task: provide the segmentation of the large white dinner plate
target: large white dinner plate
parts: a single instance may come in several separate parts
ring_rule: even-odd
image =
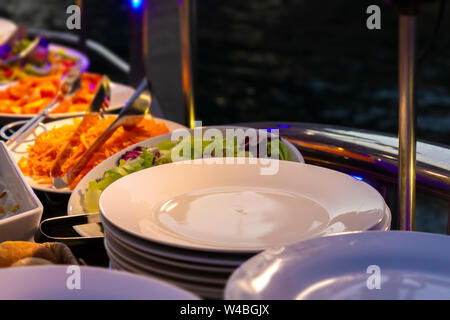
[[[301,163],[264,159],[268,162],[252,164],[248,158],[245,164],[229,164],[207,163],[208,159],[167,164],[143,170],[118,180],[105,189],[99,201],[102,218],[127,233],[145,240],[186,249],[207,251],[253,253],[272,247],[296,242],[305,239],[338,232],[368,230],[381,222],[385,214],[386,205],[381,195],[369,185],[337,171]],[[262,167],[278,167],[277,173],[272,175],[261,175]]]
[[[83,198],[88,188],[90,181],[93,181],[103,177],[104,172],[117,166],[117,163],[120,158],[126,151],[131,150],[138,146],[142,146],[148,148],[157,146],[161,142],[171,139],[171,134],[167,134],[143,141],[127,148],[105,160],[84,176],[80,181],[72,193],[68,203],[67,211],[69,215],[87,213],[83,205]],[[102,236],[101,230],[96,224],[89,224],[91,225],[78,226],[74,229],[83,236]],[[284,142],[288,149],[290,160],[304,163],[304,159],[296,147],[286,140],[282,138],[281,140]],[[239,128],[241,127],[229,126],[214,126],[213,128],[220,130],[225,137],[226,129],[233,128]],[[201,129],[208,129],[208,126]],[[188,130],[192,133],[192,129]]]
[[[14,143],[9,146],[9,150],[17,163],[23,156],[27,156],[27,148],[35,142],[30,140],[33,138],[43,132],[44,132],[44,129],[38,126],[34,131],[29,137],[29,141],[21,143]],[[36,190],[48,192],[51,193],[70,194],[73,192],[68,188],[56,188],[51,184],[40,184],[35,181],[30,177],[26,176],[25,179],[32,188]],[[64,125],[73,123],[73,118],[69,118],[67,119],[57,120],[49,122],[45,124],[46,129],[49,130],[60,127]],[[158,122],[164,122],[170,131],[185,127],[177,123],[168,120],[157,118],[153,118]]]
[[[135,275],[134,274],[93,267],[79,267],[80,274],[66,266],[55,266],[37,266],[0,269],[0,299],[7,300],[122,300],[198,300],[196,296],[180,288],[153,278]],[[73,283],[69,277],[74,277],[79,274],[79,278],[80,290],[66,285]]]
[[[134,88],[127,85],[122,84],[113,82],[111,85],[111,95],[110,104],[107,111],[115,111],[121,108],[135,92]],[[0,123],[5,124],[10,122],[29,119],[37,115],[35,114],[22,114],[0,113]],[[54,113],[48,115],[48,119],[60,119],[76,117],[82,116],[86,112],[81,112]],[[4,87],[0,87],[0,91],[6,88]]]
[[[254,257],[242,265],[229,280],[225,292],[225,299],[354,299],[358,300],[375,299],[401,300],[406,299],[450,299],[450,236],[414,232],[394,231],[387,232],[373,231],[372,232],[350,233],[318,238],[283,247],[270,249]]]

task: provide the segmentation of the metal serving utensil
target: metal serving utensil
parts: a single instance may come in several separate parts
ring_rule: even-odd
[[[120,126],[124,126],[126,128],[132,128],[148,113],[151,105],[151,98],[150,93],[148,90],[148,83],[146,78],[144,78],[129,101],[126,104],[118,116],[114,121],[93,143],[84,153],[81,157],[67,173],[61,176],[56,170],[52,176],[54,186],[57,188],[63,188],[68,186],[72,183],[92,157]],[[57,164],[61,167],[62,163]]]
[[[68,245],[72,245],[82,243],[94,241],[103,241],[103,236],[86,237],[80,236],[60,236],[70,230],[70,233],[73,233],[73,227],[79,225],[89,224],[94,223],[101,223],[100,213],[87,213],[89,214],[84,214],[65,216],[61,216],[47,219],[42,221],[40,225],[40,230],[41,234],[49,240],[54,241],[62,242]]]
[[[105,109],[109,107],[111,95],[111,81],[107,76],[103,76],[92,101],[91,102],[87,111],[82,120],[60,154],[59,154],[52,167],[50,173],[51,177],[58,177],[62,176],[62,165],[70,158],[73,147],[80,143],[79,137],[93,122],[100,117],[103,117]],[[61,180],[55,179],[54,183],[58,184]]]
[[[62,79],[61,84],[57,94],[53,100],[42,110],[34,117],[27,121],[21,121],[13,122],[3,127],[0,131],[0,135],[7,140],[6,145],[11,145],[13,142],[18,141],[30,134],[40,123],[42,119],[43,119],[58,106],[58,102],[61,102],[73,96],[76,91],[81,87],[81,73],[79,67],[73,67]],[[24,123],[20,129],[13,134],[9,136],[6,133],[7,130],[21,123]]]

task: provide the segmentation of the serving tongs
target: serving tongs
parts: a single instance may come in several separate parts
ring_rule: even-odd
[[[57,107],[59,103],[71,98],[81,85],[81,72],[79,67],[73,67],[67,74],[62,77],[60,87],[57,94],[48,105],[35,116],[27,121],[21,121],[13,122],[1,128],[0,133],[1,137],[7,140],[5,145],[10,145],[16,141],[20,142],[32,132],[36,127],[40,125],[41,120],[43,119]],[[23,124],[21,128],[11,135],[7,135],[6,131],[19,124]]]
[[[40,225],[40,232],[47,240],[61,242],[68,245],[85,244],[88,242],[94,242],[103,241],[104,236],[93,236],[89,237],[81,236],[75,236],[73,228],[75,226],[96,223],[101,223],[100,213],[88,213],[86,214],[64,216],[60,216],[43,220]]]
[[[71,167],[68,172],[64,174],[61,169],[64,163],[69,158],[62,158],[57,160],[51,171],[51,175],[53,180],[53,185],[57,188],[61,188],[68,187],[76,178],[92,157],[103,145],[119,127],[123,126],[126,130],[133,128],[136,124],[142,120],[149,111],[151,103],[151,98],[150,93],[148,90],[148,83],[146,78],[144,78],[133,95],[123,108],[116,119],[114,121],[93,143],[83,154],[79,160]]]
[[[50,173],[52,177],[58,177],[62,176],[62,167],[67,160],[71,157],[73,147],[79,145],[81,135],[99,118],[104,116],[105,110],[109,107],[111,95],[111,81],[107,76],[103,76],[101,81],[98,86],[93,99],[90,104],[86,113],[69,140],[66,144],[62,152],[59,154],[52,167]],[[59,183],[59,180],[55,179],[54,183]]]

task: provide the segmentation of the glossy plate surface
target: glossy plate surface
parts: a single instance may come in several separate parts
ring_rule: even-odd
[[[69,290],[67,286],[69,276],[77,275],[72,266],[40,266],[0,269],[0,299],[5,300],[21,299],[26,300],[131,300],[198,300],[195,295],[172,285],[153,278],[140,276],[129,273],[109,270],[104,268],[86,267],[80,267],[79,271],[80,279],[80,290],[75,289]],[[68,284],[74,285],[79,282],[74,281]]]
[[[106,237],[121,242],[127,249],[131,248],[138,251],[143,254],[150,255],[167,259],[188,263],[192,265],[197,264],[201,266],[210,266],[220,268],[236,268],[245,261],[249,259],[252,255],[244,254],[226,254],[214,252],[210,252],[186,250],[182,248],[167,246],[154,242],[144,240],[140,238],[130,235],[115,227],[105,220],[103,218],[103,225],[106,231],[107,229]]]
[[[103,218],[118,228],[138,238],[181,248],[225,252],[256,252],[275,246],[283,245],[318,236],[345,231],[362,231],[370,229],[380,223],[385,215],[386,205],[380,194],[369,185],[340,172],[301,163],[265,159],[266,163],[251,164],[248,158],[245,164],[237,164],[234,158],[234,164],[207,164],[208,159],[167,164],[134,173],[115,182],[101,194],[100,207]],[[278,168],[275,175],[261,175],[262,167]]]
[[[450,236],[414,232],[394,231],[385,232],[377,231],[350,233],[317,238],[284,247],[270,249],[253,257],[239,268],[228,281],[225,293],[225,299],[386,299],[390,300],[405,299],[450,299]]]

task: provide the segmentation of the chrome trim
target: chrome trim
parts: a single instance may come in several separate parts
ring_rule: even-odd
[[[194,97],[194,73],[195,67],[193,61],[194,60],[193,53],[194,53],[193,46],[195,46],[195,34],[194,30],[195,16],[195,1],[189,0],[179,0],[180,10],[180,25],[181,47],[182,84],[184,101],[186,113],[186,122],[190,129],[194,127],[195,116],[194,109],[195,104]]]
[[[126,74],[130,73],[130,65],[124,60],[118,56],[109,49],[103,45],[91,39],[86,39],[86,47],[91,50],[95,52]],[[31,35],[44,35],[50,40],[61,42],[69,43],[75,45],[79,44],[79,36],[66,32],[62,32],[39,29],[28,28],[28,33]]]
[[[400,229],[408,231],[414,230],[415,221],[416,177],[416,149],[415,126],[415,65],[416,39],[416,15],[413,13],[401,13],[399,19],[399,124],[399,178],[398,189],[400,224]]]
[[[280,135],[293,144],[302,152],[306,162],[318,164],[350,172],[366,174],[394,185],[397,184],[398,168],[398,139],[393,135],[346,127],[296,122],[258,122],[254,123],[244,123],[239,125],[258,128],[272,128],[280,130]],[[417,186],[421,191],[450,201],[450,146],[440,145],[422,141],[417,141],[417,165],[416,176]]]

